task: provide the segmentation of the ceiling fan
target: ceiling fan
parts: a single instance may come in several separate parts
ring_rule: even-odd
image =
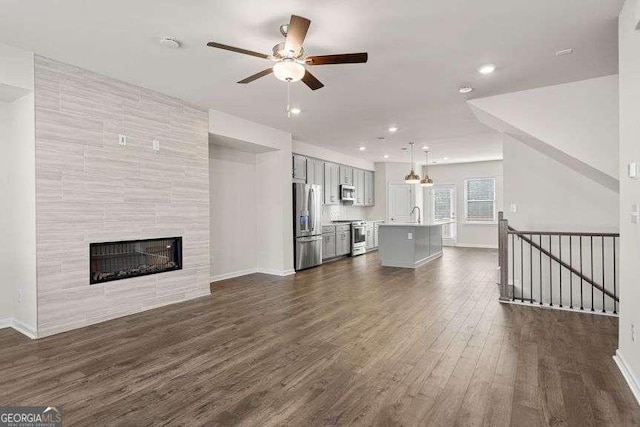
[[[240,84],[246,84],[272,73],[280,80],[288,82],[303,81],[310,89],[315,90],[322,88],[323,84],[304,67],[307,66],[356,63],[367,63],[368,53],[356,53],[329,55],[304,56],[303,45],[311,20],[292,14],[289,24],[280,26],[280,33],[285,37],[285,41],[274,46],[270,55],[209,41],[208,46],[231,51],[270,60],[276,62],[273,66],[239,81]]]

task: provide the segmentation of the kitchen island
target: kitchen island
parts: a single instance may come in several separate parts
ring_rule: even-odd
[[[378,240],[379,248],[379,258],[383,266],[409,268],[416,268],[442,256],[442,226],[450,222],[432,222],[426,223],[380,224]]]

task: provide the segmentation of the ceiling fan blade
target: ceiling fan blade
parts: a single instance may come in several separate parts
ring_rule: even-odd
[[[366,63],[368,59],[368,54],[365,52],[361,53],[338,54],[334,55],[325,55],[309,56],[305,58],[306,64],[311,66],[318,65],[338,64],[357,63]]]
[[[246,84],[265,76],[270,74],[274,71],[271,67],[260,72],[250,76],[242,80],[237,82],[238,83],[242,84]]]
[[[305,18],[296,15],[292,15],[287,28],[287,34],[285,44],[285,53],[293,52],[293,56],[297,56],[299,54],[305,39],[311,21]]]
[[[302,79],[302,80],[310,89],[315,90],[319,89],[325,86],[324,85],[323,83],[322,83],[314,76],[307,70],[306,72],[305,70],[305,74]]]
[[[260,58],[267,59],[271,58],[268,55],[257,52],[239,48],[231,46],[213,42],[209,42],[206,46],[217,48],[234,52],[249,55]]]

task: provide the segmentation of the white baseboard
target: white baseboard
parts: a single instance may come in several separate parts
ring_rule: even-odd
[[[493,249],[498,249],[497,245],[477,244],[458,243],[457,242],[456,247],[474,248]]]
[[[10,327],[28,337],[32,339],[37,339],[37,334],[36,329],[32,327],[25,324],[15,319],[8,318],[6,319],[0,319],[0,329],[6,328]]]
[[[632,370],[626,362],[619,349],[618,349],[613,357],[613,358],[622,374],[629,386],[634,396],[640,405],[640,383],[638,379],[634,374]]]
[[[233,272],[217,275],[211,277],[209,281],[214,282],[228,279],[242,276],[257,273],[259,269],[255,268],[252,268],[254,269],[250,269]]]
[[[259,268],[257,270],[258,273],[273,275],[280,276],[286,276],[290,275],[295,274],[295,269],[281,270]]]

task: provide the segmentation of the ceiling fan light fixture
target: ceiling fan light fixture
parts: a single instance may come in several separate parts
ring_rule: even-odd
[[[273,72],[276,78],[282,81],[296,82],[301,80],[304,76],[306,71],[303,65],[291,59],[286,59],[276,63],[273,67]]]

